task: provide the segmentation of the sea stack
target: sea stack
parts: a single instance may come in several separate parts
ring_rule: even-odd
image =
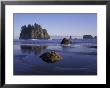
[[[25,25],[21,27],[21,31],[19,39],[50,39],[50,37],[47,31],[47,30],[42,28],[41,25],[35,23],[34,25],[30,25],[30,24],[27,26]]]
[[[66,45],[71,44],[72,43],[70,39],[64,38],[63,39],[61,42],[61,44]]]

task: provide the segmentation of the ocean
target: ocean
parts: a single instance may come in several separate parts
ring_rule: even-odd
[[[60,39],[40,40],[36,39],[20,40],[19,39],[15,40],[14,41],[14,46],[13,54],[14,52],[13,58],[14,60],[13,64],[14,64],[13,70],[13,74],[16,75],[97,75],[97,40],[95,39],[72,39],[72,44],[69,46],[62,46],[60,43],[62,39],[58,38]],[[53,63],[48,63],[44,61],[40,58],[40,54],[41,55],[46,52],[51,51],[53,50],[59,53],[63,58],[63,59],[57,62]]]

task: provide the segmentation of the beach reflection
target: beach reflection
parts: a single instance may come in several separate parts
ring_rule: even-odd
[[[40,54],[48,47],[46,46],[33,45],[20,45],[21,51],[23,53],[28,53],[28,54],[32,53],[36,54]]]

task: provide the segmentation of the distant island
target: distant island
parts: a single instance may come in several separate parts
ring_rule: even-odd
[[[83,39],[97,39],[97,36],[93,37],[92,35],[83,35]]]
[[[30,24],[27,26],[25,25],[21,27],[21,31],[19,39],[50,39],[50,35],[48,34],[47,30],[42,28],[41,25],[35,23],[34,25],[30,25]]]

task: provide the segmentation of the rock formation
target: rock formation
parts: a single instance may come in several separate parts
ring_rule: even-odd
[[[46,29],[42,29],[41,25],[39,25],[35,23],[34,25],[30,25],[30,24],[27,26],[25,25],[21,27],[21,31],[19,39],[50,39],[50,38],[49,34],[48,34]]]
[[[71,40],[66,38],[63,38],[62,42],[61,40],[61,44],[62,44],[66,45],[71,44]]]
[[[93,39],[93,36],[89,35],[83,35],[83,39]]]
[[[52,63],[60,61],[62,58],[60,54],[54,51],[50,51],[48,52],[47,52],[41,55],[40,58],[46,62],[48,63]]]

